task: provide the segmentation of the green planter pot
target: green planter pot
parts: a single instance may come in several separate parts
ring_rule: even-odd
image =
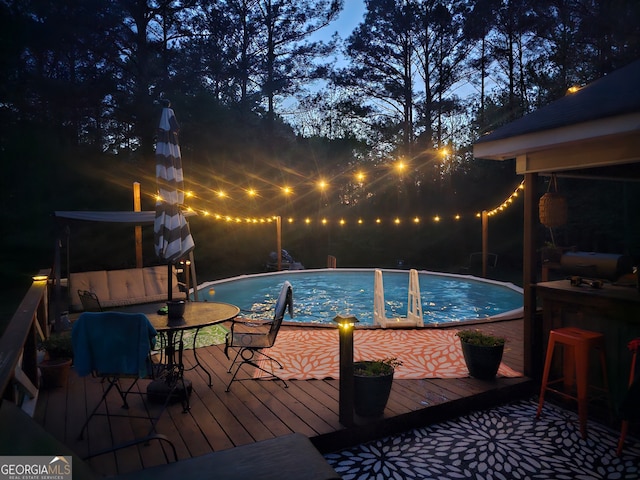
[[[503,355],[504,345],[492,346],[485,346],[469,344],[461,341],[461,345],[465,361],[468,369],[471,376],[478,379],[489,380],[495,378]]]
[[[393,379],[393,369],[390,374],[373,376],[354,374],[354,410],[357,415],[363,417],[374,417],[383,415],[391,390]],[[368,363],[366,362],[356,362],[356,366],[360,363]]]

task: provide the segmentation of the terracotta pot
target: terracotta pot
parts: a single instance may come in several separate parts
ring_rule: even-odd
[[[66,386],[70,368],[71,368],[72,360],[63,358],[61,359],[51,359],[42,361],[39,365],[41,375],[40,378],[40,388],[46,389]]]

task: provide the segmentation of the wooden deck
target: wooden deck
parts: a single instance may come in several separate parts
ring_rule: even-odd
[[[320,451],[325,453],[376,438],[451,418],[467,412],[531,394],[533,390],[532,382],[526,378],[498,378],[494,381],[482,381],[470,378],[450,380],[396,380],[383,418],[364,422],[358,421],[356,426],[347,429],[338,422],[338,380],[288,381],[289,388],[284,388],[280,382],[252,380],[234,383],[229,393],[224,390],[230,376],[227,372],[228,362],[220,345],[198,349],[198,357],[213,375],[213,387],[208,387],[206,375],[198,368],[186,374],[193,383],[190,411],[184,413],[180,403],[171,404],[160,418],[156,431],[166,435],[175,444],[179,460],[296,432],[307,435]],[[66,388],[40,391],[35,417],[49,431],[83,457],[146,433],[150,422],[141,419],[94,417],[83,440],[76,439],[89,410],[98,400],[105,385],[90,377],[80,378],[72,372]],[[105,475],[135,471],[166,462],[161,445],[155,442],[150,445],[127,448],[114,454],[101,455],[90,460],[94,470]],[[494,323],[482,323],[476,327],[508,338],[503,361],[517,371],[523,371],[523,320],[511,320]],[[130,399],[130,415],[144,408],[143,395],[132,395]],[[115,412],[123,412],[116,395],[108,407]],[[185,363],[193,366],[193,350],[185,352]],[[150,409],[157,412],[161,407],[151,404]],[[143,392],[147,384],[142,382],[138,390]]]

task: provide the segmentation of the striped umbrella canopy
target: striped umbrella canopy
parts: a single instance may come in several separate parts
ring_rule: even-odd
[[[178,136],[179,126],[174,113],[169,104],[163,109],[159,125],[156,149],[156,176],[158,193],[155,211],[154,236],[155,251],[157,256],[168,263],[170,271],[172,264],[190,252],[194,247],[194,242],[190,232],[189,226],[181,209],[184,199],[184,190],[182,164]],[[169,299],[171,299],[171,274],[169,280]]]

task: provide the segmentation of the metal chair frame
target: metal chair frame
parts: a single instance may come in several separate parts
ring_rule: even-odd
[[[96,293],[86,290],[78,290],[78,294],[83,307],[83,311],[90,312],[99,312],[103,311],[103,310],[98,297]]]
[[[287,308],[291,317],[293,317],[293,296],[292,287],[289,282],[285,282],[280,293],[272,321],[262,321],[235,319],[231,323],[230,331],[227,335],[225,349],[225,355],[229,358],[229,348],[238,348],[236,354],[228,369],[228,373],[231,373],[235,365],[237,365],[231,379],[226,388],[226,392],[230,391],[231,386],[234,381],[248,380],[250,378],[236,378],[243,365],[249,365],[272,376],[276,380],[280,380],[287,389],[287,383],[274,373],[273,364],[277,365],[279,369],[283,368],[281,363],[263,351],[274,345]],[[256,354],[267,360],[271,363],[271,369],[267,370],[256,361]]]
[[[98,368],[92,369],[91,374],[94,378],[99,378],[108,383],[100,399],[85,420],[78,435],[79,440],[83,439],[84,433],[93,417],[98,416],[135,418],[149,420],[151,424],[149,431],[143,439],[153,439],[157,437],[156,426],[170,399],[170,395],[167,396],[167,400],[156,415],[152,414],[145,402],[144,408],[146,415],[137,415],[111,412],[107,409],[104,413],[99,410],[102,405],[106,406],[108,397],[112,389],[116,390],[122,402],[121,409],[126,410],[130,409],[127,397],[131,394],[145,396],[146,392],[133,390],[139,380],[144,379],[152,380],[156,378],[156,374],[161,373],[162,365],[154,363],[151,356],[154,340],[155,330],[148,322],[149,334],[148,350],[146,354],[146,376],[124,372],[116,372],[102,371]],[[90,323],[93,319],[88,315],[114,315],[114,312],[91,312],[81,314],[76,323],[83,322]],[[134,317],[144,316],[140,314],[120,314],[115,315],[130,315]],[[130,381],[129,386],[124,386],[122,381],[126,379]],[[115,323],[113,328],[118,328]],[[82,339],[74,340],[80,342]],[[74,343],[74,348],[78,344]],[[93,350],[90,344],[89,348]]]

